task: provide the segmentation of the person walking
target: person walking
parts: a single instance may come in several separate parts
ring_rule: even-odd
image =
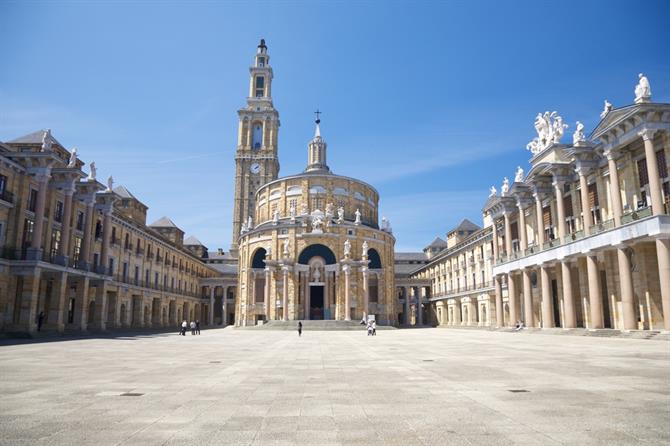
[[[45,317],[44,313],[43,311],[39,313],[37,324],[37,330],[40,331],[44,321]]]
[[[196,320],[195,325],[196,323],[196,334],[198,335],[202,334],[200,332],[200,324],[199,320]]]
[[[372,323],[369,321],[368,320],[367,327],[367,335],[370,336],[372,335]]]
[[[185,336],[185,333],[187,329],[188,324],[186,320],[184,319],[181,325],[181,333],[179,333],[183,336]]]
[[[301,320],[300,322],[299,320],[297,329],[298,331],[299,337],[301,337],[302,329],[303,326]]]
[[[375,336],[376,336],[376,323],[373,319],[372,326],[372,335]]]
[[[194,321],[191,321],[190,324],[191,334],[194,335],[196,334],[196,325]]]

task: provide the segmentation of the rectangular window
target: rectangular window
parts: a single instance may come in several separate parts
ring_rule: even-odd
[[[592,184],[588,185],[589,208],[592,213],[593,219],[593,223],[596,224],[600,223],[601,219],[600,217],[599,200],[596,182]]]
[[[32,220],[26,219],[24,221],[24,226],[22,242],[22,248],[26,248],[30,245],[32,241],[32,237],[34,229],[34,223]]]
[[[54,220],[57,222],[62,223],[63,215],[63,202],[57,200],[54,212]]]
[[[668,176],[668,170],[664,150],[659,150],[661,151],[656,152],[657,162],[659,174],[660,179],[661,178],[667,178]]]
[[[75,300],[74,298],[70,298],[68,308],[68,313],[67,320],[69,324],[72,324],[74,321],[75,304]]]
[[[108,263],[108,269],[107,274],[112,275],[114,272],[114,258],[111,258],[110,256]]]
[[[76,237],[74,239],[74,243],[73,260],[74,264],[78,263],[80,259],[82,242],[82,238]]]
[[[647,170],[646,159],[642,159],[637,161],[638,173],[639,183],[641,188],[647,185],[649,181],[648,180],[648,175]]]
[[[37,190],[31,188],[30,190],[28,204],[28,210],[32,212],[35,212],[36,208],[37,192]]]
[[[255,90],[255,96],[258,97],[263,97],[264,95],[264,77],[262,76],[258,76],[256,77]]]
[[[128,263],[126,262],[123,263],[122,272],[122,280],[125,281],[127,280],[128,274]]]
[[[50,247],[51,245],[50,256],[52,260],[57,254],[60,247],[61,235],[61,231],[59,230],[53,230],[52,233]]]
[[[7,177],[4,175],[0,175],[0,195],[1,197],[4,193],[6,189],[7,185]]]

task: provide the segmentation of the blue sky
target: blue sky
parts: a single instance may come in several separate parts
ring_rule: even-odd
[[[0,2],[0,52],[4,64],[0,74],[0,140],[8,140],[41,128],[51,128],[55,137],[68,148],[77,147],[84,162],[96,161],[100,179],[112,175],[149,206],[150,222],[165,215],[213,249],[230,247],[231,211],[238,109],[245,104],[249,69],[259,38],[266,38],[274,70],[273,99],[281,120],[279,151],[282,176],[302,171],[306,162],[306,145],[313,133],[313,110],[322,109],[322,133],[329,145],[329,164],[334,172],[366,180],[380,190],[382,214],[390,218],[399,251],[418,250],[465,218],[481,224],[481,207],[492,183],[499,187],[503,176],[513,177],[517,165],[527,166],[529,155],[524,146],[534,136],[533,119],[538,112],[557,110],[571,126],[565,134],[568,141],[578,119],[589,129],[596,125],[605,97],[616,106],[631,104],[638,71],[649,77],[655,102],[670,102],[670,3],[663,1],[556,2],[552,1],[469,2],[93,2]]]

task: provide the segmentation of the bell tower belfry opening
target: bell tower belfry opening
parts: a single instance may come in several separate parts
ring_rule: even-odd
[[[279,173],[278,146],[278,131],[280,124],[278,111],[274,108],[271,94],[272,90],[273,70],[269,63],[270,57],[265,40],[261,39],[256,52],[253,65],[249,69],[249,88],[246,106],[238,111],[239,124],[237,145],[235,159],[236,165],[231,253],[237,257],[238,239],[243,227],[253,223],[255,204],[255,194],[258,188],[277,178]]]

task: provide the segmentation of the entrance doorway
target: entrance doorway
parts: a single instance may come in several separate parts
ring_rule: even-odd
[[[311,285],[310,288],[310,320],[324,320],[324,286],[320,285]]]

